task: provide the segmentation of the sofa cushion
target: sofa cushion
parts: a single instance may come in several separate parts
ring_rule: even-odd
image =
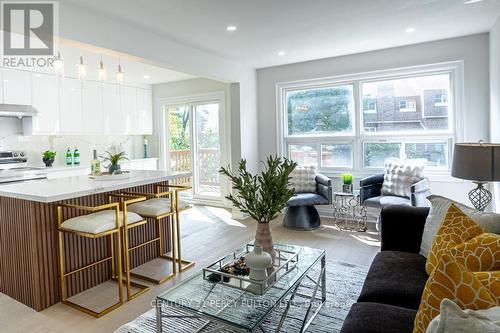
[[[419,306],[421,298],[428,276],[425,270],[425,258],[421,255],[404,252],[394,251],[383,251],[377,254],[369,270],[363,287],[357,302],[373,302],[386,304],[403,307],[416,310]]]
[[[318,194],[314,193],[297,193],[289,199],[288,204],[287,204],[289,207],[294,206],[320,205],[329,204],[329,200],[322,196]]]
[[[296,193],[300,193],[305,192],[310,193],[314,193],[317,191],[316,184],[316,170],[315,166],[311,165],[302,165],[295,168],[290,175],[290,185],[294,188]]]
[[[384,169],[384,179],[381,191],[382,195],[389,195],[407,197],[411,197],[411,186],[424,178],[424,171],[426,164],[425,160],[414,160],[405,162],[393,159],[389,159],[385,162]]]
[[[406,205],[411,206],[411,202],[410,199],[402,197],[395,196],[381,195],[383,196],[378,196],[367,199],[363,201],[363,205],[367,207],[380,208],[389,205]]]
[[[357,303],[352,306],[345,320],[340,333],[411,333],[413,329],[414,321],[416,314],[415,310],[398,307],[390,305],[367,302],[365,303]]]
[[[427,257],[430,251],[432,244],[437,233],[451,204],[454,204],[474,221],[488,232],[500,234],[500,214],[491,213],[478,211],[472,208],[442,196],[432,195],[427,198],[430,204],[430,211],[425,224],[421,245],[420,254]]]

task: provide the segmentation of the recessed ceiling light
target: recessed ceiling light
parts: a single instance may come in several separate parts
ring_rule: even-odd
[[[237,29],[237,27],[233,25],[230,25],[226,27],[226,30],[229,31],[236,31]]]
[[[143,78],[145,79],[149,79],[150,77],[150,75],[144,75]]]
[[[406,30],[407,33],[412,33],[416,31],[416,29],[412,27],[408,27]]]
[[[464,4],[471,4],[481,2],[484,0],[464,0]]]
[[[279,51],[277,54],[280,56],[283,56],[287,53],[284,51]]]

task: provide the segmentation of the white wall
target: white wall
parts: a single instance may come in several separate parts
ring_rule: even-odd
[[[491,105],[490,122],[490,138],[491,142],[500,143],[500,16],[495,25],[490,32],[490,101]],[[495,210],[500,213],[500,184],[496,183],[495,186],[495,200],[496,198]]]
[[[277,153],[277,118],[276,83],[360,73],[389,69],[463,60],[464,66],[464,140],[470,141],[485,140],[489,139],[489,38],[487,33],[464,37],[388,49],[358,54],[261,69],[257,70],[258,96],[259,153],[262,160],[268,155]],[[433,193],[448,196],[458,201],[467,202],[467,192],[472,188],[472,184],[447,177],[442,177],[433,181],[432,188]]]
[[[142,58],[154,64],[167,68],[217,80],[240,83],[240,120],[239,127],[234,130],[232,134],[244,138],[248,144],[243,144],[233,151],[235,158],[245,157],[249,159],[250,166],[257,168],[258,144],[257,125],[256,90],[256,78],[254,69],[201,50],[188,46],[151,31],[140,28],[114,17],[108,17],[96,12],[60,1],[60,35],[64,38],[105,48]]]

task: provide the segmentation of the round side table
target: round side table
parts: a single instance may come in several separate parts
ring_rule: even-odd
[[[367,217],[366,208],[360,204],[359,191],[353,191],[352,193],[342,192],[334,192],[333,199],[333,203],[334,209],[333,214],[335,223],[338,228],[342,230],[356,231],[365,232],[367,229]]]

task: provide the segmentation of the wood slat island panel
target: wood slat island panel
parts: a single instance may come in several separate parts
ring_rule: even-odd
[[[60,290],[58,266],[58,237],[57,233],[56,208],[57,202],[48,203],[8,197],[0,196],[0,292],[9,296],[38,311],[42,310],[60,301]],[[65,235],[65,245],[66,271],[81,267],[90,262],[96,261],[109,255],[109,239],[105,238],[94,240],[82,238],[72,235]],[[110,267],[108,263],[103,263],[73,276],[67,279],[68,291],[68,297],[92,287],[110,278]],[[99,193],[61,201],[60,202],[94,206],[107,203],[109,194],[130,191],[153,193],[155,184],[147,184],[103,193]],[[139,242],[157,237],[154,223],[148,223],[130,230],[130,241],[131,247]],[[138,249],[131,255],[131,264],[132,268],[142,264],[157,257],[158,253],[154,243]],[[164,248],[168,251],[171,246],[169,235],[169,223],[164,223],[163,233],[165,241]],[[64,217],[68,218],[75,215],[75,211],[65,210]],[[168,181],[156,182],[167,184]]]

